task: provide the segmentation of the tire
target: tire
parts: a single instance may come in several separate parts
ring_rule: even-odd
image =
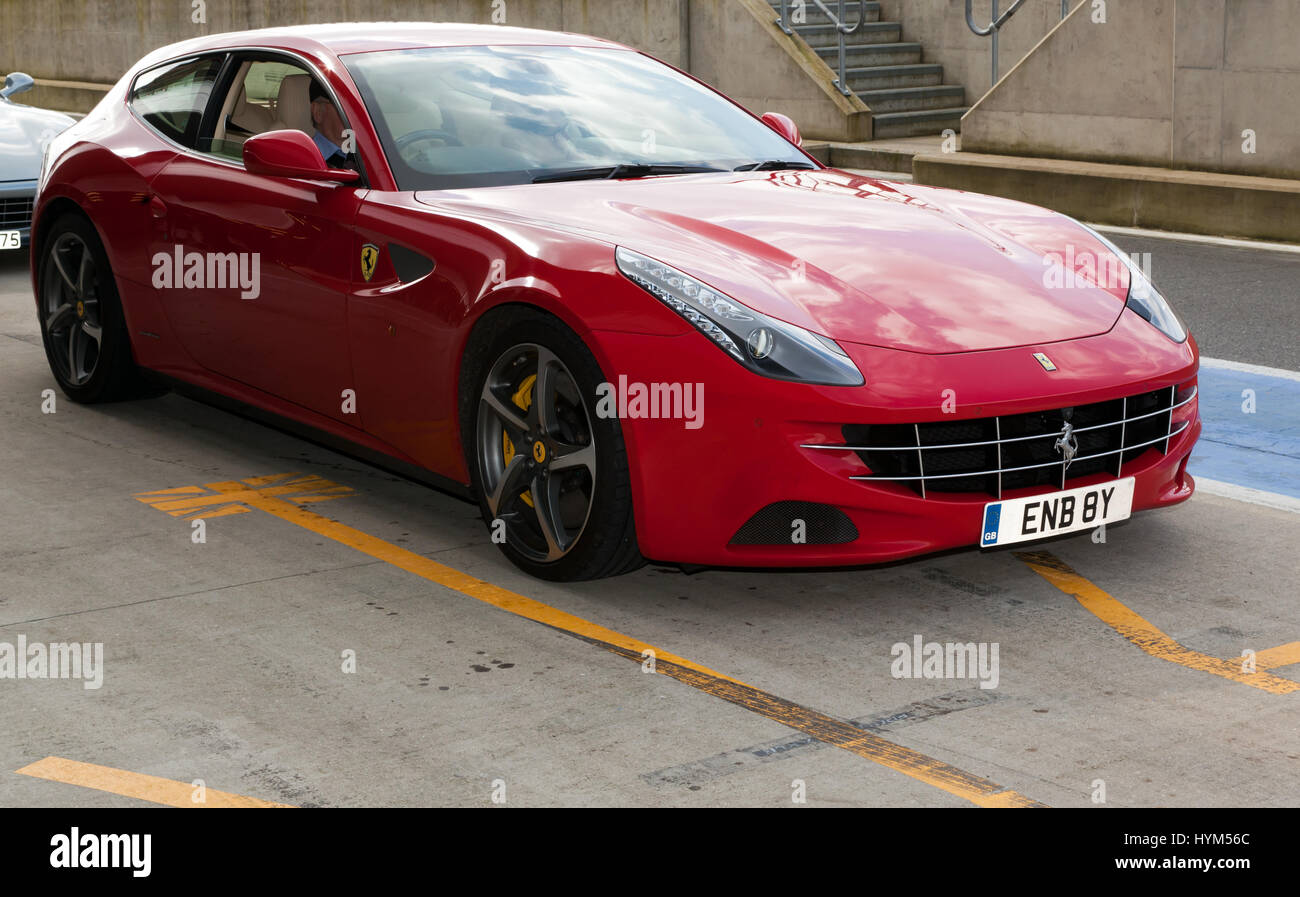
[[[145,380],[134,362],[127,328],[109,259],[93,225],[81,214],[65,213],[56,220],[45,238],[38,263],[38,317],[47,359],[60,389],[74,402],[92,404],[159,394],[165,391]]]
[[[553,581],[591,580],[630,572],[645,563],[637,548],[627,454],[618,419],[596,416],[596,387],[607,379],[580,338],[556,319],[536,311],[496,313],[477,328],[467,348],[460,397],[461,434],[473,488],[490,534],[510,561],[532,576]]]

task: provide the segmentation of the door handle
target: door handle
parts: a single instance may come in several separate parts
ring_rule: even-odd
[[[166,204],[156,195],[151,195],[148,202],[149,208],[153,217],[158,218],[165,218],[167,211]]]

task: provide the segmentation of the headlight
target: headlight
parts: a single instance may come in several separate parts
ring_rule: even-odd
[[[862,386],[864,378],[847,355],[834,341],[791,324],[772,318],[737,302],[678,270],[619,246],[616,250],[616,263],[623,274],[677,312],[741,364],[758,374],[776,379],[822,385]]]
[[[1137,264],[1111,241],[1092,228],[1080,224],[1120,258],[1130,273],[1130,282],[1126,306],[1145,319],[1172,340],[1179,343],[1185,341],[1188,332],[1171,307]]]

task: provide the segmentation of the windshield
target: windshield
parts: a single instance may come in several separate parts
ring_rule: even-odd
[[[555,46],[477,46],[402,50],[346,56],[342,59],[359,87],[401,190],[417,190],[516,184],[562,179],[565,172],[604,168],[617,177],[672,173],[672,166],[726,170],[766,162],[810,168],[809,159],[768,127],[714,92],[649,57],[628,50]]]

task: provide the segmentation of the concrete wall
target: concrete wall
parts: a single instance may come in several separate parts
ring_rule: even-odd
[[[1095,21],[1090,3],[1074,10],[1069,19],[963,118],[963,151],[1088,160],[1290,178],[1300,177],[1300,0],[1108,0],[1105,23]],[[1255,153],[1245,152],[1243,130],[1255,132]]]
[[[37,79],[37,87],[20,98],[23,103],[75,112],[87,112],[130,65],[154,48],[203,34],[296,24],[356,21],[459,21],[577,32],[606,37],[637,48],[695,74],[757,112],[780,111],[790,115],[811,139],[861,140],[870,138],[870,116],[857,97],[845,98],[830,85],[834,74],[809,48],[781,33],[765,0],[373,0],[210,0],[204,8],[206,21],[195,23],[193,0],[64,0],[60,2],[0,0],[0,68],[25,71]]]
[[[965,86],[968,100],[971,104],[991,87],[992,38],[978,36],[969,29],[965,17],[965,0],[880,0],[882,20],[898,22],[902,25],[902,40],[922,42],[924,61],[943,64],[945,72],[945,82]],[[1003,76],[1038,43],[1061,19],[1061,0],[1029,0],[1008,19],[999,33],[999,73]],[[992,0],[974,0],[973,17],[977,25],[986,26],[991,20]],[[998,0],[1000,13],[1009,8],[1013,0]],[[1070,0],[1071,6],[1084,0]]]
[[[62,0],[0,0],[0,68],[25,71],[39,81],[73,82],[81,86],[41,85],[22,100],[37,105],[53,105],[42,100],[52,98],[67,102],[72,92],[114,82],[139,58],[159,46],[205,34],[293,24],[362,21],[458,21],[579,32],[610,38],[646,51],[684,69],[689,63],[683,25],[688,0],[503,0],[272,0],[208,0],[204,6],[205,23],[192,21],[195,12],[193,0]]]
[[[865,104],[855,96],[845,97],[832,85],[836,74],[801,40],[785,35],[776,24],[772,8],[763,0],[690,0],[689,40],[692,74],[756,112],[777,111],[790,116],[798,125],[804,137],[816,140],[861,141],[871,138],[871,116]]]

